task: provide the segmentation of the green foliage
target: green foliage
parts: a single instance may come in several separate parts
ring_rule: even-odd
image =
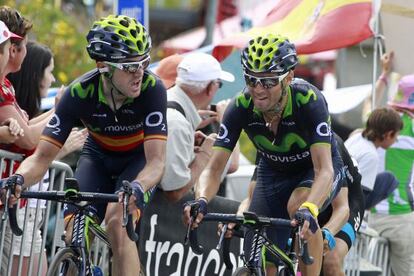
[[[239,140],[240,148],[241,153],[253,164],[255,164],[256,156],[256,150],[253,144],[250,140],[246,133],[243,131],[240,136]]]
[[[55,67],[54,74],[57,81],[54,86],[66,85],[80,75],[95,67],[94,62],[89,58],[85,48],[87,44],[85,37],[89,27],[84,21],[65,14],[61,11],[53,6],[52,1],[44,0],[18,1],[10,0],[0,1],[0,5],[7,5],[15,8],[20,11],[23,16],[33,22],[33,28],[29,34],[29,38],[37,41],[50,47],[54,55]]]

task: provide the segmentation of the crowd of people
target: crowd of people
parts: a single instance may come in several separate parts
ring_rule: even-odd
[[[96,68],[80,76],[67,86],[60,89],[53,108],[45,112],[40,110],[40,101],[55,80],[53,74],[54,62],[52,50],[38,42],[29,40],[32,23],[13,8],[2,6],[0,12],[0,149],[24,155],[24,161],[6,165],[1,178],[15,188],[10,203],[15,205],[23,189],[44,190],[48,188],[48,168],[52,162],[74,151],[81,151],[75,173],[81,191],[108,193],[118,193],[124,180],[130,181],[133,191],[128,208],[138,224],[156,189],[160,190],[168,201],[177,205],[186,194],[194,192],[194,200],[184,203],[183,220],[186,225],[192,221],[192,227],[198,227],[208,210],[208,204],[218,193],[226,175],[237,170],[239,154],[238,139],[244,130],[257,150],[256,169],[250,183],[249,194],[239,207],[239,213],[249,210],[259,215],[289,219],[297,226],[299,216],[304,218],[300,237],[307,241],[314,263],[309,265],[299,262],[301,275],[344,275],[343,262],[354,242],[365,212],[371,213],[367,222],[390,242],[391,269],[394,275],[414,275],[414,251],[409,247],[414,238],[413,196],[414,166],[414,75],[401,77],[398,91],[386,107],[377,106],[371,113],[363,129],[354,131],[345,142],[332,130],[328,104],[318,88],[295,75],[298,58],[294,44],[287,38],[274,34],[260,35],[251,39],[241,53],[242,76],[235,76],[225,71],[213,56],[203,53],[172,56],[161,62],[155,74],[148,70],[152,45],[150,35],[143,25],[132,18],[122,15],[109,15],[94,22],[86,36],[88,54],[96,63]],[[141,269],[138,246],[128,238],[122,227],[120,203],[90,205],[99,223],[105,222],[112,250],[112,275],[138,275]],[[21,221],[28,217],[26,245],[20,253],[22,238],[11,244],[11,230],[6,228],[2,265],[9,258],[17,260],[21,254],[24,258],[23,273],[27,272],[28,260],[33,242],[37,259],[41,254],[40,217],[34,215],[38,201],[20,201],[18,217]],[[224,82],[233,82],[236,77],[244,77],[246,88],[233,99],[212,104],[213,98]],[[387,54],[382,58],[383,72],[377,82],[377,93],[384,96],[392,66],[392,55]],[[289,230],[268,228],[267,236],[282,249],[286,246]],[[70,244],[75,208],[67,204],[64,209],[66,242]],[[275,275],[279,261],[265,254],[267,275]],[[252,240],[252,233],[246,232],[244,239],[246,255]],[[199,211],[194,221],[189,219],[192,207]],[[40,274],[45,275],[48,259],[44,258]],[[75,124],[80,120],[84,129],[78,129]],[[227,236],[231,236],[233,226],[229,225]],[[17,276],[17,268],[14,264],[12,274]]]

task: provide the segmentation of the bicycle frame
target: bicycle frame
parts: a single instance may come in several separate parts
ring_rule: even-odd
[[[270,252],[274,256],[283,262],[284,265],[287,269],[292,275],[296,275],[298,263],[298,259],[297,259],[296,254],[292,249],[292,245],[294,241],[288,247],[286,251],[289,254],[287,254],[277,246],[269,239],[265,235],[264,228],[256,229],[253,237],[249,259],[245,264],[248,269],[256,271],[255,272],[258,276],[262,275],[262,268],[265,268],[265,264],[264,257],[266,251]],[[295,235],[293,232],[293,236]]]
[[[90,231],[96,237],[103,241],[110,248],[110,243],[107,235],[104,229],[97,223],[93,217],[85,207],[81,207],[81,209],[74,216],[73,230],[71,243],[70,247],[78,251],[78,252],[82,258],[80,272],[86,274],[91,268],[91,261],[90,256],[91,242],[89,238]]]

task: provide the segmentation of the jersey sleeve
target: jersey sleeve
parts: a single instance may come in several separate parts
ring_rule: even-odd
[[[308,135],[310,145],[321,143],[331,144],[332,138],[331,126],[330,117],[327,105],[325,100],[321,92],[316,88],[316,87],[310,86],[305,93],[299,91],[296,95],[295,104],[299,106],[299,112],[300,120],[302,121]]]
[[[82,104],[81,100],[77,95],[72,86],[68,86],[65,90],[53,116],[47,124],[41,136],[41,140],[45,140],[61,148],[65,142],[71,131],[76,119],[81,117],[78,113],[82,108]]]
[[[219,132],[217,136],[214,148],[227,150],[231,152],[234,148],[238,140],[243,127],[242,122],[246,120],[244,120],[247,109],[238,103],[238,99],[237,97],[229,103],[223,116],[223,119],[221,123]],[[245,97],[243,95],[239,97]]]
[[[144,129],[145,141],[153,139],[167,140],[167,126],[166,115],[167,101],[166,90],[161,81],[154,76],[149,74],[143,82],[144,88],[142,92],[144,95],[144,106],[145,110],[144,119]]]

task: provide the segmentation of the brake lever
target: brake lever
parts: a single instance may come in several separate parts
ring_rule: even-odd
[[[123,215],[122,226],[125,227],[126,227],[127,224],[129,219],[128,218],[129,211],[128,208],[129,200],[132,193],[132,189],[129,183],[129,182],[124,180],[123,183],[123,193],[124,191],[123,198]]]

